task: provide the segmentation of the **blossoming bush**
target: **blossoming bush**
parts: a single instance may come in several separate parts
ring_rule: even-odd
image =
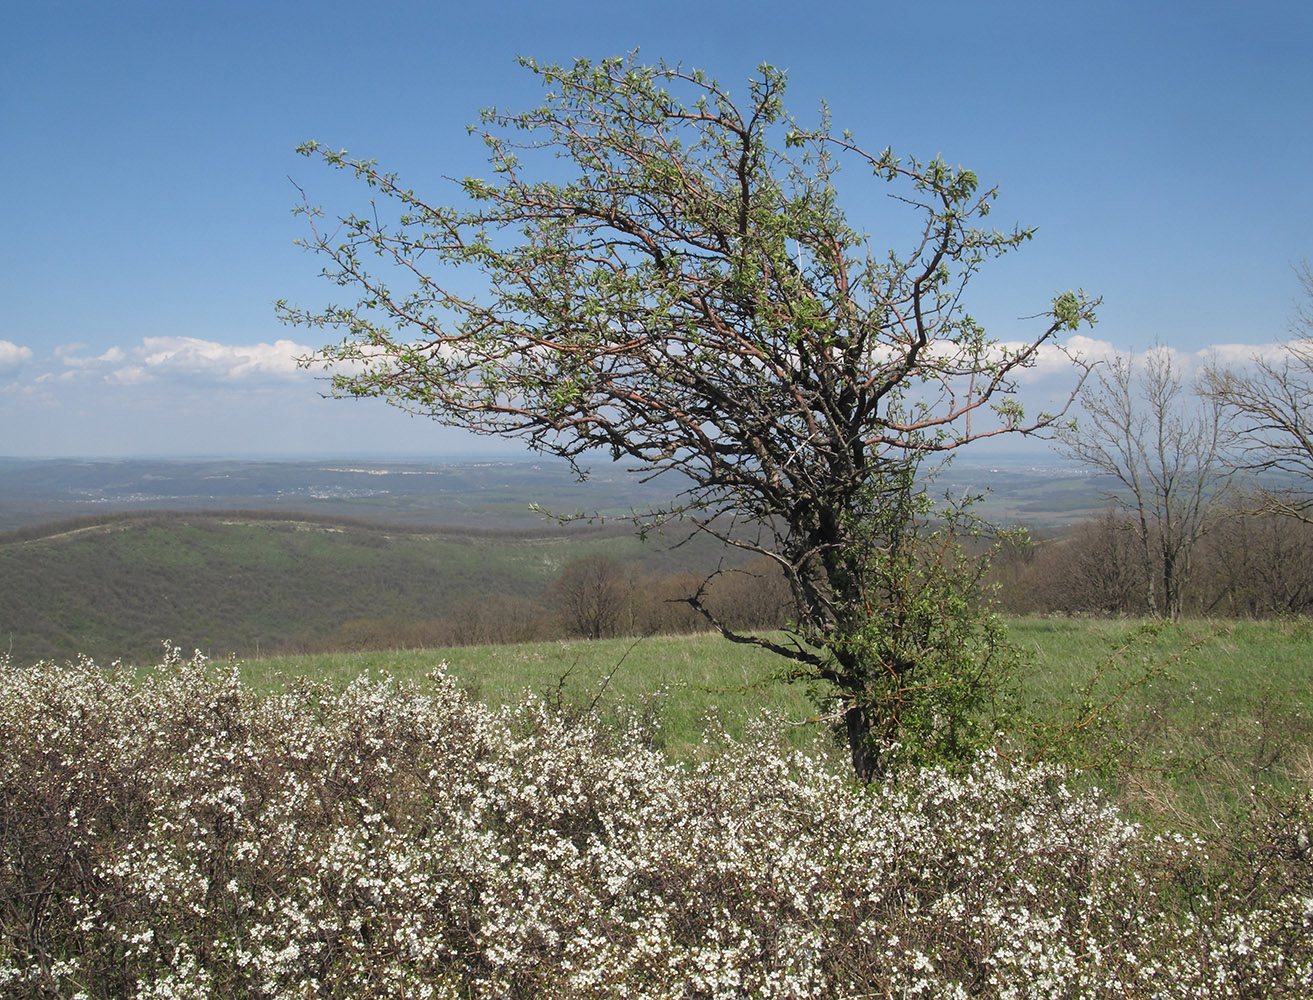
[[[1309,878],[1309,801],[1284,804],[1251,852],[1220,861],[1184,838],[1146,839],[1097,794],[1072,794],[1055,770],[1014,768],[983,757],[963,775],[928,769],[858,788],[822,755],[787,752],[765,726],[742,742],[711,736],[703,764],[675,766],[636,733],[617,733],[561,719],[533,700],[498,714],[470,701],[441,671],[423,689],[363,678],[340,693],[307,683],[261,697],[242,689],[235,672],[172,654],[145,681],[90,663],[0,668],[0,992],[5,997],[464,997],[1305,997],[1313,980],[1313,879]]]

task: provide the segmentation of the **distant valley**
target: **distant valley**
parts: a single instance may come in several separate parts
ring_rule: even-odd
[[[549,460],[436,462],[348,459],[324,461],[176,460],[33,460],[0,458],[0,531],[57,520],[118,511],[244,509],[343,516],[392,523],[495,528],[545,524],[533,506],[562,515],[578,511],[615,515],[661,503],[679,491],[679,482],[665,477],[644,483],[622,465],[594,465],[583,483],[562,462]],[[959,493],[988,491],[979,512],[996,521],[1042,528],[1069,524],[1103,509],[1090,475],[1039,452],[1039,461],[955,462],[940,476],[934,488]]]
[[[216,656],[251,656],[302,649],[366,647],[372,642],[496,641],[515,619],[529,630],[548,584],[573,560],[595,554],[620,563],[631,580],[658,580],[744,561],[706,535],[684,544],[688,531],[675,528],[642,541],[622,515],[668,501],[676,489],[660,481],[644,483],[617,467],[604,468],[582,483],[563,464],[547,462],[255,461],[223,460],[25,461],[0,459],[0,647],[18,663],[43,658],[151,659],[163,639]],[[937,482],[936,490],[989,492],[979,510],[996,521],[1054,531],[1099,509],[1090,479],[1059,469],[959,464]],[[534,509],[534,505],[558,514],[600,514],[602,520],[559,523]]]

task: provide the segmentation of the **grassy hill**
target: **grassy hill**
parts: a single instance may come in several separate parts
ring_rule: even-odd
[[[702,539],[677,549],[661,538],[642,543],[625,527],[579,526],[488,531],[471,528],[417,528],[314,516],[254,512],[189,512],[105,515],[0,534],[0,645],[18,662],[83,654],[102,659],[148,660],[157,653],[162,638],[213,657],[253,655],[330,636],[353,621],[418,622],[441,619],[459,605],[490,596],[535,599],[568,561],[599,552],[655,574],[714,566],[721,550]]]

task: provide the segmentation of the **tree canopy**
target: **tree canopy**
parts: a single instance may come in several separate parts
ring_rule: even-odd
[[[355,175],[375,192],[369,210],[328,222],[307,200],[308,246],[325,260],[324,276],[351,291],[354,301],[310,312],[280,302],[283,319],[342,334],[306,362],[328,367],[337,396],[382,398],[409,411],[476,432],[520,438],[532,449],[565,457],[583,473],[590,455],[630,461],[638,474],[677,474],[680,500],[653,518],[677,517],[775,560],[789,580],[800,615],[791,641],[726,633],[773,649],[838,691],[859,772],[871,772],[879,678],[904,688],[925,650],[897,653],[852,640],[881,605],[868,514],[891,506],[917,518],[915,471],[924,460],[983,438],[1047,427],[1057,414],[1026,414],[1014,395],[1016,378],[1059,333],[1093,321],[1095,303],[1079,292],[1064,292],[1039,311],[1025,337],[992,337],[965,307],[965,287],[981,265],[1028,242],[1033,230],[983,227],[997,194],[968,170],[867,149],[833,126],[823,106],[814,125],[802,125],[784,109],[785,73],[762,65],[741,102],[703,72],[663,64],[647,67],[631,57],[561,66],[521,61],[547,88],[541,105],[526,112],[487,109],[469,131],[487,146],[489,175],[455,182],[452,205],[429,202],[377,165],[312,141],[300,151]],[[886,188],[910,219],[906,244],[881,251],[842,206],[837,182],[840,166]],[[904,635],[918,649],[933,638]]]
[[[1260,475],[1259,491],[1262,509],[1313,523],[1313,377],[1313,267],[1305,260],[1296,271],[1306,300],[1298,307],[1291,325],[1296,336],[1282,345],[1278,358],[1255,357],[1246,371],[1214,365],[1205,373],[1206,392],[1240,421],[1236,463],[1241,470]]]
[[[1216,512],[1228,498],[1231,477],[1223,466],[1231,434],[1223,407],[1206,393],[1196,393],[1174,365],[1170,351],[1156,346],[1137,359],[1134,355],[1115,355],[1081,391],[1079,401],[1089,420],[1059,428],[1057,435],[1063,452],[1102,475],[1116,487],[1104,493],[1109,504],[1127,515],[1136,540],[1147,613],[1174,620],[1184,611],[1184,591],[1190,577],[1195,549],[1214,523]]]

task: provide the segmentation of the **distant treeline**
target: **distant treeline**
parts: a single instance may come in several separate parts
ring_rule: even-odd
[[[601,638],[705,631],[709,624],[686,601],[706,580],[705,573],[654,574],[602,554],[575,559],[537,595],[517,597],[494,593],[471,594],[456,603],[440,620],[406,620],[393,615],[353,618],[325,636],[294,637],[288,651],[317,652],[513,643],[561,638]],[[1113,512],[1044,537],[1013,536],[990,554],[989,591],[999,612],[1016,615],[1148,616],[1151,612],[1145,579],[1156,567],[1143,565],[1145,547],[1135,544],[1135,525]],[[1255,516],[1239,505],[1216,518],[1186,568],[1185,611],[1190,616],[1257,619],[1313,614],[1313,526],[1277,516]],[[783,628],[793,618],[793,604],[786,581],[774,561],[762,558],[717,574],[705,588],[706,603],[725,624],[740,630]]]
[[[440,618],[417,620],[390,614],[349,619],[326,635],[302,634],[290,638],[279,651],[289,653],[306,653],[506,644],[569,638],[603,639],[624,636],[691,634],[708,630],[708,621],[690,605],[687,599],[705,585],[703,599],[719,620],[732,628],[746,631],[782,628],[792,617],[792,599],[782,573],[772,561],[763,559],[717,572],[708,584],[706,572],[644,573],[641,563],[627,564],[606,555],[589,555],[574,560],[536,596],[515,596],[502,593],[472,593],[461,598]]]
[[[1111,510],[1102,517],[1088,520],[1061,534],[1003,547],[992,568],[999,608],[1014,614],[1047,613],[1109,615],[1150,615],[1149,585],[1162,577],[1162,550],[1149,524],[1148,546],[1141,542],[1142,527],[1127,516]],[[1286,516],[1252,513],[1243,503],[1217,511],[1186,560],[1172,567],[1183,583],[1183,612],[1189,616],[1264,618],[1313,614],[1313,525]]]

